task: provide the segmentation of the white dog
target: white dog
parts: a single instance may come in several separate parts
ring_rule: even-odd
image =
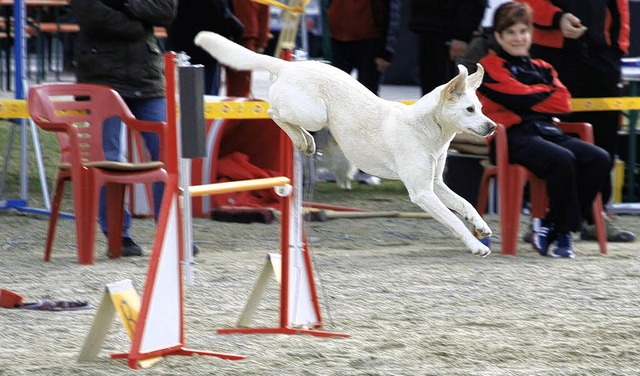
[[[222,64],[240,70],[267,69],[272,75],[272,84],[269,89],[269,115],[290,137],[294,145],[310,156],[315,152],[315,142],[309,132],[328,127],[346,156],[360,169],[370,174],[387,179],[400,179],[406,187],[412,201],[449,229],[475,254],[486,255],[491,251],[473,235],[453,212],[457,213],[471,224],[476,233],[483,237],[491,236],[491,230],[472,205],[446,186],[442,177],[449,145],[455,134],[465,131],[483,137],[491,135],[497,125],[481,113],[481,105],[475,93],[482,80],[484,70],[479,64],[477,73],[469,76],[465,67],[459,66],[460,73],[448,83],[437,88],[411,105],[381,99],[366,88],[350,75],[330,65],[314,61],[290,62],[265,55],[255,53],[217,34],[210,32],[199,32],[194,43],[204,49]]]

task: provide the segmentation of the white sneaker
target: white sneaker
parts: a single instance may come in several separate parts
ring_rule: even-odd
[[[380,178],[366,173],[361,171],[358,171],[355,176],[354,178],[358,183],[373,186],[377,186],[381,184],[381,180]]]

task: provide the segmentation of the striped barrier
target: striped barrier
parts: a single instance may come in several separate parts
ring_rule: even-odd
[[[264,119],[269,118],[267,111],[270,108],[268,102],[260,101],[248,101],[244,102],[213,102],[205,103],[204,107],[205,119]],[[574,112],[600,111],[617,110],[621,111],[636,110],[640,110],[640,97],[613,97],[609,98],[572,98],[572,108]],[[29,118],[28,114],[26,100],[0,100],[0,119],[10,119]],[[416,100],[403,100],[399,102],[407,104],[412,104]]]

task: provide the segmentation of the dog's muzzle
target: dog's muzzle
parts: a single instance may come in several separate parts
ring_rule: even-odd
[[[482,135],[484,137],[488,137],[492,135],[495,131],[497,127],[496,123],[495,123],[492,121],[488,121],[484,123],[482,129],[483,127],[484,131]]]

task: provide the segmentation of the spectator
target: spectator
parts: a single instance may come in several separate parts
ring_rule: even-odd
[[[331,43],[331,64],[349,73],[353,70],[357,69],[357,80],[373,92],[378,94],[380,79],[383,73],[389,66],[395,52],[399,30],[401,1],[397,0],[329,0],[327,7],[327,14]]]
[[[485,69],[483,84],[478,90],[484,112],[495,121],[504,124],[506,128],[510,162],[522,165],[546,182],[549,199],[549,210],[545,218],[534,221],[532,243],[541,255],[564,258],[575,258],[571,233],[580,230],[583,218],[592,223],[592,203],[598,192],[602,192],[609,172],[610,158],[604,149],[565,134],[553,124],[551,117],[571,112],[570,93],[558,78],[555,70],[546,61],[529,58],[533,27],[531,9],[526,3],[509,2],[502,5],[496,10],[494,18],[494,37],[499,45],[495,54],[486,55],[480,62]]]
[[[220,86],[220,71],[218,63],[210,54],[194,44],[193,40],[199,31],[210,31],[218,33],[232,39],[238,39],[242,34],[243,25],[234,15],[227,0],[187,0],[178,2],[178,8],[176,18],[168,28],[168,49],[178,52],[185,52],[190,58],[190,64],[203,64],[205,75],[205,95],[218,95]]]
[[[331,63],[338,68],[349,73],[356,69],[358,81],[374,93],[378,94],[380,80],[384,71],[388,68],[394,55],[399,33],[401,0],[329,0],[327,6],[327,18],[331,40]],[[355,178],[361,183],[372,185],[380,185],[380,179],[359,171]]]
[[[418,34],[418,57],[420,82],[423,96],[438,86],[447,82],[457,74],[456,60],[462,57],[466,51],[473,34],[479,27],[486,5],[486,0],[411,0],[411,17],[409,21],[409,29]]]
[[[259,3],[252,0],[233,0],[233,8],[236,16],[244,26],[244,30],[240,39],[240,44],[249,49],[259,53],[263,53],[271,37],[269,30],[270,12],[268,5]],[[228,96],[245,97],[251,96],[252,71],[238,71],[230,68],[226,68],[226,87]]]
[[[621,95],[621,57],[628,53],[630,28],[628,0],[596,0],[574,1],[520,0],[532,6],[534,22],[532,56],[546,60],[556,68],[560,79],[567,87],[573,97],[615,97]],[[619,111],[591,111],[589,112],[577,112],[563,117],[561,120],[587,122],[593,125],[595,143],[610,153],[612,169],[617,146],[617,134],[621,124]],[[633,242],[636,237],[634,233],[619,229],[608,215],[605,219],[607,226],[607,239],[611,242]],[[596,240],[595,227],[586,223],[580,235],[586,240]],[[607,204],[612,194],[612,178],[607,174],[603,200]]]
[[[72,0],[71,8],[80,26],[76,47],[78,52],[77,69],[77,82],[99,84],[110,86],[121,95],[134,115],[141,120],[158,121],[166,121],[166,108],[162,53],[159,49],[153,30],[154,26],[168,26],[176,15],[178,0]],[[123,160],[123,151],[120,144],[122,124],[119,118],[115,117],[107,120],[104,125],[103,140],[105,155],[109,160]],[[122,237],[122,256],[142,256],[142,248],[132,240],[129,230],[131,223],[130,213],[126,212]],[[158,135],[151,132],[144,132],[143,137],[152,160],[158,160],[160,155]],[[154,183],[153,189],[154,212],[157,219],[164,188],[162,183]],[[107,235],[106,218],[106,196],[104,188],[100,197],[99,220],[103,232]]]

